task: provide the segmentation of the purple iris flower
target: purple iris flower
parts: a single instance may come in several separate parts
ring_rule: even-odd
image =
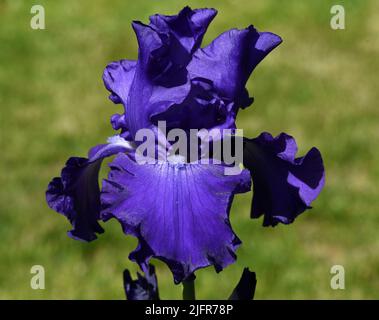
[[[213,265],[217,272],[235,261],[237,248],[241,242],[233,231],[229,221],[229,212],[235,194],[250,191],[252,179],[254,192],[252,210],[253,218],[265,214],[264,225],[291,222],[310,205],[320,192],[324,182],[324,172],[320,153],[314,148],[303,158],[295,159],[296,144],[293,138],[285,134],[275,138],[265,133],[254,139],[244,139],[244,164],[246,168],[236,175],[225,175],[226,162],[203,164],[198,161],[162,161],[141,165],[135,159],[136,147],[141,143],[135,138],[140,129],[150,129],[156,134],[158,122],[165,121],[168,129],[236,129],[235,121],[239,110],[248,107],[253,101],[245,87],[248,78],[259,62],[272,50],[281,43],[281,38],[273,33],[258,32],[252,25],[243,30],[233,29],[225,32],[201,49],[201,43],[208,26],[217,13],[214,9],[191,10],[188,6],[175,16],[154,15],[150,17],[150,23],[132,22],[139,46],[138,61],[124,60],[110,63],[104,70],[103,80],[113,102],[124,106],[124,113],[112,115],[111,126],[120,132],[105,144],[91,149],[87,158],[69,158],[60,177],[52,179],[45,196],[50,207],[68,218],[74,228],[68,233],[73,238],[86,241],[96,240],[96,234],[104,232],[98,221],[115,218],[121,223],[124,233],[138,238],[138,246],[130,255],[131,260],[137,262],[145,273],[149,273],[149,262],[152,257],[164,261],[173,273],[175,282],[191,279],[197,269]],[[103,158],[116,155],[110,166],[108,178],[103,180],[101,191],[98,182],[98,173]]]

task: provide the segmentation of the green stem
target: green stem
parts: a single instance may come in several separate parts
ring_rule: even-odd
[[[195,284],[194,280],[190,280],[186,281],[183,281],[183,300],[195,300]]]

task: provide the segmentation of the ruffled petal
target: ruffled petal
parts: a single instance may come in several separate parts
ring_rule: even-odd
[[[248,268],[244,268],[242,275],[237,285],[229,298],[229,300],[252,300],[254,297],[256,286],[257,281],[255,272],[251,272]]]
[[[266,32],[260,33],[252,26],[242,30],[232,29],[222,34],[206,47],[196,51],[191,62],[188,66],[188,70],[191,78],[200,77],[211,80],[218,91],[219,95],[235,102],[237,107],[245,107],[251,104],[252,100],[248,96],[245,85],[251,73],[262,59],[277,46],[282,42],[281,38],[274,34]]]
[[[315,200],[323,188],[325,180],[325,175],[323,163],[321,155],[318,149],[313,148],[303,157],[299,158],[295,158],[297,151],[297,146],[294,138],[284,133],[276,137],[272,137],[270,133],[263,133],[255,139],[245,139],[244,156],[244,166],[250,170],[253,182],[253,196],[251,214],[252,218],[257,218],[264,214],[264,226],[274,226],[280,223],[288,224],[293,222],[298,215],[310,207],[311,202]]]
[[[166,111],[151,117],[154,124],[158,123],[158,121],[166,121],[167,130],[178,128],[185,130],[196,129],[211,129],[215,128],[224,129],[235,129],[235,120],[236,114],[234,111],[234,106],[232,102],[220,98],[215,91],[212,84],[209,80],[197,78],[191,81],[191,89],[185,100],[180,104],[176,104],[169,107]]]
[[[151,51],[148,63],[148,72],[151,80],[157,85],[168,87],[178,86],[184,84],[187,80],[187,72],[186,67],[191,59],[192,54],[200,45],[209,24],[217,13],[214,9],[206,9],[192,10],[186,6],[178,15],[166,16],[157,14],[150,17],[150,27],[154,30],[161,40],[161,46]]]
[[[128,100],[125,106],[126,122],[131,135],[133,138],[139,129],[152,127],[151,116],[165,111],[172,105],[182,103],[190,91],[190,83],[185,74],[185,79],[175,80],[175,86],[168,87],[154,83],[154,79],[151,74],[151,68],[155,68],[156,64],[150,61],[153,52],[165,46],[165,44],[157,32],[152,28],[139,22],[134,22],[133,27],[137,36],[139,47],[139,53],[135,76],[130,91]],[[180,76],[180,72],[176,75]]]
[[[110,98],[116,103],[123,103],[125,107],[125,115],[114,115],[111,120],[113,128],[122,130],[122,137],[133,140],[138,129],[153,128],[159,118],[170,122],[169,126],[184,129],[234,128],[236,115],[240,107],[245,107],[251,104],[253,99],[249,97],[245,84],[256,65],[274,48],[282,41],[279,36],[267,32],[259,33],[251,26],[243,30],[234,29],[224,33],[203,49],[198,49],[208,26],[217,13],[215,9],[203,9],[193,10],[186,7],[177,15],[170,16],[158,15],[151,16],[149,25],[133,21],[133,28],[137,37],[139,48],[138,61],[121,60],[110,64],[106,69],[103,77],[105,85],[111,93]]]
[[[109,99],[116,103],[126,103],[132,83],[134,78],[136,66],[137,61],[127,60],[126,59],[114,62],[112,62],[106,66],[103,75],[103,81],[105,86],[110,93]]]
[[[157,14],[150,17],[150,25],[154,27],[158,32],[169,34],[175,37],[183,48],[190,54],[200,47],[204,35],[209,25],[218,12],[214,9],[197,9],[193,10],[187,6],[180,11],[178,15],[172,15],[170,16]]]
[[[198,48],[209,24],[216,14],[214,9],[206,9],[192,10],[186,6],[178,15],[172,16],[153,15],[150,19],[150,25],[146,25],[140,22],[133,22],[133,28],[136,34],[139,46],[138,62],[135,69],[135,73],[127,101],[122,100],[125,106],[126,125],[133,139],[138,130],[142,128],[149,128],[153,126],[151,117],[166,111],[170,106],[182,104],[191,91],[191,84],[186,67],[191,59],[193,51]]]
[[[147,269],[144,276],[137,272],[137,280],[132,280],[129,270],[125,269],[123,274],[124,284],[124,288],[126,296],[128,300],[159,300],[159,296],[157,278],[155,272],[155,267],[150,264]]]
[[[131,150],[131,145],[120,137],[113,137],[108,144],[99,145],[91,149],[87,158],[73,157],[69,158],[61,173],[61,177],[54,178],[49,184],[46,193],[46,200],[50,208],[66,216],[72,225],[73,229],[67,234],[76,240],[91,241],[97,238],[95,233],[102,233],[103,229],[98,223],[100,212],[100,193],[98,181],[98,175],[102,160],[106,157],[111,156],[120,152],[125,152]]]
[[[234,194],[250,191],[250,173],[245,169],[240,175],[228,176],[224,174],[225,165],[208,165],[193,163],[182,164],[162,163],[139,165],[127,156],[120,153],[110,165],[111,169],[108,179],[104,180],[101,199],[102,203],[102,218],[106,220],[113,217],[119,220],[125,233],[137,237],[139,241],[138,247],[130,256],[131,260],[135,261],[144,269],[152,256],[167,263],[174,275],[174,279],[177,283],[192,276],[196,269],[212,265],[219,271],[236,260],[235,251],[240,241],[231,228],[228,217],[231,204]]]

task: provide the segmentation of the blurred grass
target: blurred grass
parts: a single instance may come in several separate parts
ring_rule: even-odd
[[[379,46],[379,6],[376,0],[338,1],[346,10],[346,31],[333,31],[329,26],[331,1],[250,1],[246,0],[224,1],[72,1],[37,1],[46,9],[46,30],[36,31],[30,28],[30,8],[36,1],[0,0],[0,126],[1,130],[0,253],[0,298],[46,299],[124,299],[121,277],[123,268],[137,269],[126,257],[136,244],[134,238],[124,237],[117,222],[111,221],[105,224],[106,233],[93,243],[85,244],[70,240],[64,232],[70,227],[64,218],[48,209],[44,199],[44,191],[51,177],[58,174],[65,160],[71,155],[84,155],[89,147],[102,142],[113,133],[108,121],[110,115],[122,109],[109,101],[101,80],[102,70],[108,62],[122,58],[136,58],[137,46],[130,24],[132,20],[146,20],[150,14],[159,13],[173,14],[187,4],[193,7],[214,7],[220,10],[205,39],[206,43],[223,31],[233,27],[244,27],[251,23],[261,30],[269,30],[282,36],[284,43],[257,68],[248,84],[251,94],[257,99],[252,107],[240,113],[239,124],[248,136],[254,137],[264,130],[275,134],[284,131],[296,137],[302,154],[315,144],[322,151],[327,171],[326,187],[312,210],[304,214],[291,227],[261,228],[261,221],[249,219],[250,195],[237,196],[231,212],[232,225],[244,243],[238,251],[238,262],[217,275],[210,267],[197,272],[198,298],[222,298],[227,297],[245,265],[257,272],[258,282],[256,298],[341,299],[379,298],[379,153],[378,62]],[[157,262],[161,296],[165,298],[180,298],[181,287],[173,284],[170,272],[164,264]],[[335,291],[330,288],[330,267],[335,264],[343,264],[346,272],[346,290]],[[30,267],[36,264],[44,265],[46,272],[46,290],[30,289]]]

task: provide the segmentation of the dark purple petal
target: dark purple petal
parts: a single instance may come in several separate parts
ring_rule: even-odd
[[[256,286],[257,281],[255,272],[251,272],[248,268],[244,268],[242,275],[236,287],[229,298],[229,300],[252,300],[254,297]]]
[[[159,300],[159,296],[157,279],[154,266],[150,264],[147,269],[144,276],[137,272],[137,279],[133,280],[128,269],[125,269],[123,273],[124,287],[125,293],[128,300]]]
[[[245,139],[244,156],[244,164],[251,172],[253,183],[253,196],[251,214],[252,218],[257,218],[264,214],[264,226],[274,226],[279,223],[291,224],[298,215],[310,207],[311,202],[315,200],[323,188],[325,180],[325,175],[323,163],[321,155],[317,148],[313,148],[303,157],[299,158],[295,158],[297,151],[297,146],[294,138],[284,133],[276,137],[272,137],[270,133],[262,133],[259,137],[252,139]]]
[[[139,165],[127,156],[120,153],[110,165],[111,169],[108,179],[104,180],[101,199],[102,205],[102,218],[106,220],[113,217],[117,218],[122,225],[124,232],[138,238],[139,244],[135,251],[131,253],[130,258],[138,263],[142,268],[146,267],[151,257],[157,258],[167,263],[174,275],[174,279],[176,283],[190,277],[196,269],[212,265],[219,271],[236,260],[235,251],[240,242],[232,230],[229,221],[229,209],[235,193],[250,191],[250,173],[245,169],[240,175],[228,176],[224,174],[225,165],[209,165],[193,163],[181,164],[174,164],[166,162],[154,164]]]
[[[196,51],[188,67],[191,78],[199,77],[208,79],[212,81],[220,96],[224,97],[236,102],[236,107],[245,107],[252,103],[248,96],[245,85],[251,73],[261,60],[272,50],[281,43],[281,38],[274,34],[266,32],[260,33],[252,26],[242,30],[233,29],[222,34],[206,47]]]
[[[100,212],[100,193],[98,181],[98,175],[102,160],[117,153],[130,150],[130,145],[124,140],[118,137],[114,137],[109,144],[100,145],[93,148],[89,151],[89,158],[71,157],[67,162],[61,173],[61,177],[54,178],[49,184],[46,193],[46,200],[50,208],[66,216],[74,228],[68,232],[69,236],[78,240],[91,241],[97,238],[95,233],[102,233],[103,229],[98,223]]]

